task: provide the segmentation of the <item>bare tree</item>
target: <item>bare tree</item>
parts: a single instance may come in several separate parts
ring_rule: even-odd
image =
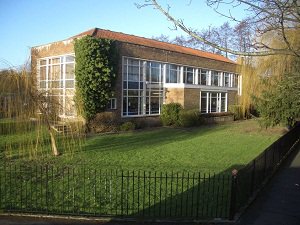
[[[155,0],[145,0],[144,4],[136,5],[139,8],[150,6],[159,11],[170,21],[173,23],[175,29],[181,29],[189,35],[201,42],[219,50],[220,51],[230,53],[235,55],[250,56],[261,56],[282,54],[287,55],[292,55],[300,57],[300,48],[293,46],[292,41],[289,37],[289,32],[300,28],[300,0],[246,0],[248,1],[240,0],[207,0],[207,5],[213,8],[218,13],[237,23],[242,23],[229,10],[227,14],[218,9],[221,9],[223,4],[230,5],[233,7],[242,7],[246,8],[247,12],[251,14],[251,17],[247,18],[248,23],[243,25],[247,25],[251,32],[255,34],[255,38],[252,41],[251,47],[246,48],[246,46],[240,50],[236,50],[227,46],[208,39],[204,36],[196,32],[185,24],[182,19],[177,19],[170,14],[170,6],[164,8]],[[270,44],[270,37],[280,39],[286,44],[281,48],[273,48]],[[246,39],[240,43],[246,43]]]

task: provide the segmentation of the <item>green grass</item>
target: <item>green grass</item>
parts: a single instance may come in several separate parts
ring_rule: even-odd
[[[56,158],[50,156],[42,158],[47,162],[57,165],[72,164],[86,164],[92,167],[110,169],[135,170],[158,171],[166,171],[217,172],[226,171],[233,168],[239,168],[246,164],[254,158],[283,134],[284,130],[279,127],[266,130],[259,127],[257,121],[250,120],[230,124],[214,126],[203,126],[196,128],[188,129],[158,128],[153,130],[124,133],[108,135],[99,135],[87,138],[81,150],[73,150],[71,156],[68,151]],[[15,140],[15,136],[5,138]],[[24,135],[17,135],[21,139]]]
[[[133,216],[149,215],[166,215],[177,216],[181,218],[194,218],[199,212],[199,218],[228,217],[231,178],[230,173],[224,174],[234,168],[240,168],[254,158],[284,133],[284,129],[279,127],[266,130],[260,128],[256,121],[252,120],[217,126],[205,126],[189,129],[157,128],[152,130],[88,137],[81,148],[74,147],[74,151],[62,150],[70,142],[62,137],[58,138],[58,145],[63,154],[58,157],[51,157],[46,133],[43,133],[45,142],[45,151],[48,147],[48,154],[38,152],[37,157],[29,160],[25,149],[21,152],[11,148],[11,155],[4,154],[4,159],[15,162],[1,168],[0,175],[1,185],[2,201],[0,198],[0,208],[14,211],[82,215],[90,214],[97,215],[129,215]],[[33,130],[27,133],[17,132],[13,134],[1,134],[0,149],[5,152],[3,143],[31,143],[37,132]],[[35,166],[35,161],[41,165]],[[199,174],[193,172],[201,172],[201,179]],[[46,166],[47,163],[54,166]]]

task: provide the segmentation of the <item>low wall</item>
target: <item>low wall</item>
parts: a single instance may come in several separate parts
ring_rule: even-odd
[[[219,124],[223,123],[230,122],[234,121],[234,115],[226,115],[228,116],[224,116],[208,117],[203,117],[202,120],[203,118],[203,123],[206,124]]]

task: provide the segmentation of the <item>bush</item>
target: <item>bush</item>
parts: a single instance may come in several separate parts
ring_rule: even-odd
[[[180,111],[183,109],[181,105],[182,104],[176,103],[170,103],[162,106],[162,111],[160,117],[161,120],[163,125],[166,126],[178,125]]]
[[[115,131],[117,130],[118,124],[115,114],[111,112],[104,112],[100,113],[97,113],[95,117],[91,120],[89,121],[88,126],[90,131],[92,132],[99,133]]]
[[[234,117],[234,120],[240,120],[244,118],[243,111],[241,105],[231,105],[228,107],[229,111],[229,112],[233,113]]]
[[[200,114],[199,110],[194,109],[192,110],[186,110],[184,109],[180,111],[179,116],[179,120],[177,125],[184,127],[190,127],[195,126],[200,124],[200,118],[201,114]]]
[[[126,122],[121,125],[120,128],[121,131],[130,131],[135,130],[135,123],[134,123],[130,121],[128,122]]]

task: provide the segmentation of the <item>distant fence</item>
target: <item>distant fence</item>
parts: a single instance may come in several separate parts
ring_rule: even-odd
[[[86,166],[79,166],[73,167],[69,166],[61,167],[46,165],[23,165],[7,164],[0,166],[0,210],[7,212],[15,212],[89,216],[100,216],[161,219],[181,219],[194,220],[219,218],[224,219],[233,219],[236,212],[245,206],[266,181],[274,172],[284,157],[299,139],[300,133],[300,128],[299,124],[289,132],[280,138],[246,166],[236,173],[230,174],[172,173],[167,172],[119,171],[91,169]]]
[[[300,122],[291,130],[276,141],[257,157],[240,170],[238,172],[233,178],[233,182],[232,187],[234,191],[232,193],[236,196],[232,196],[233,200],[231,203],[231,213],[230,218],[233,219],[234,215],[237,211],[241,211],[257,193],[264,185],[270,178],[278,168],[281,163],[289,153],[292,149],[293,146],[299,143],[300,133]]]

